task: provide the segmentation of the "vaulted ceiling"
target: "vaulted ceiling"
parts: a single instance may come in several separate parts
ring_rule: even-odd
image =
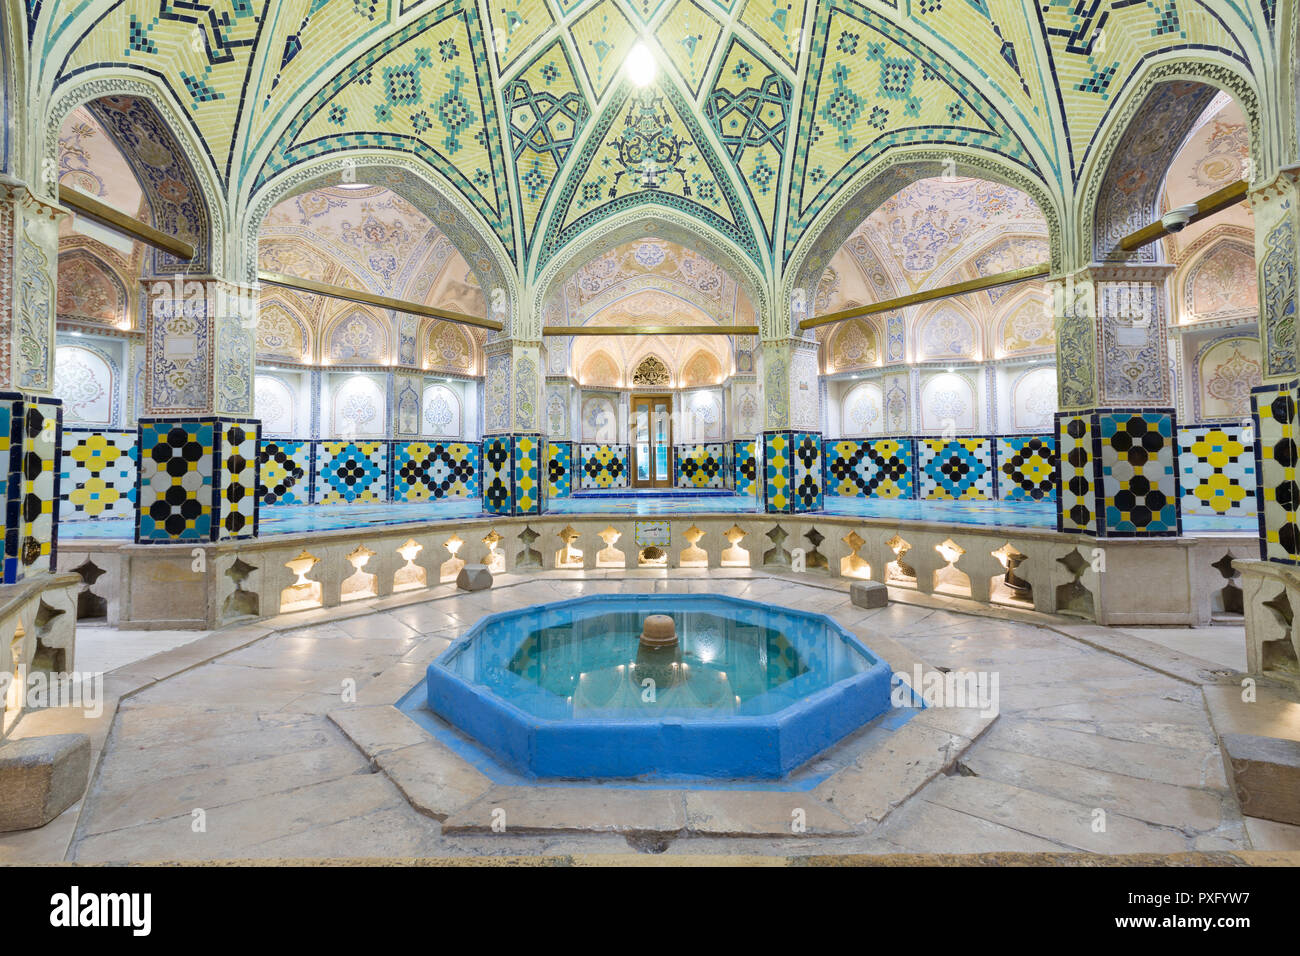
[[[825,211],[892,147],[928,145],[994,170],[995,177],[1039,185],[1049,199],[1067,207],[1122,93],[1148,61],[1176,50],[1258,77],[1275,59],[1275,4],[1188,0],[870,0],[351,0],[115,0],[28,0],[32,62],[42,71],[41,94],[49,104],[71,83],[129,70],[167,88],[227,197],[226,221],[240,222],[254,194],[293,169],[328,156],[380,150],[422,166],[441,189],[457,195],[524,285],[533,282],[562,249],[626,211],[665,209],[689,218],[768,277],[780,274]],[[646,43],[658,67],[653,83],[637,88],[622,67],[637,42]]]

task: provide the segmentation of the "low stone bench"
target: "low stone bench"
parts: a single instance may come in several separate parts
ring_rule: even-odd
[[[851,603],[856,606],[866,608],[881,608],[887,606],[889,601],[887,588],[883,583],[872,581],[856,581],[850,585]]]
[[[0,832],[40,827],[52,820],[82,797],[88,781],[91,755],[90,739],[86,734],[63,734],[8,740],[0,746]]]

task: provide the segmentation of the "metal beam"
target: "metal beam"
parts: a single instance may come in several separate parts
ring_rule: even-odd
[[[1196,222],[1215,214],[1240,202],[1246,198],[1249,186],[1246,180],[1239,180],[1195,202],[1197,210],[1190,218],[1188,224]],[[1160,220],[1156,221],[1124,237],[1119,246],[1122,251],[1132,251],[1171,234]]]
[[[896,310],[931,301],[1021,282],[1050,275],[1050,264],[1037,265],[981,277],[929,290],[924,290],[879,302],[800,320],[799,330],[806,330],[853,319]]]
[[[414,302],[284,274],[258,271],[258,279],[263,283],[392,310],[495,331],[503,330],[502,322],[443,309]]]
[[[150,225],[69,186],[59,184],[59,201],[70,207],[78,214],[94,221],[105,227],[185,260],[193,260],[196,251],[193,245],[156,229]]]
[[[640,325],[636,326],[547,326],[542,329],[543,337],[560,336],[651,335],[722,335],[755,336],[759,334],[758,325],[732,326],[663,326]]]

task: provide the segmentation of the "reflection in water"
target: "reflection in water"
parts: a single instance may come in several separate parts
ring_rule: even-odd
[[[550,719],[655,717],[675,714],[697,718],[770,713],[869,667],[875,660],[818,619],[773,608],[740,608],[713,601],[709,610],[683,611],[640,605],[630,597],[622,610],[591,608],[532,610],[496,622],[443,662],[464,679],[487,688],[530,714]],[[660,649],[642,647],[639,638],[649,613],[663,613],[673,617],[680,643]]]

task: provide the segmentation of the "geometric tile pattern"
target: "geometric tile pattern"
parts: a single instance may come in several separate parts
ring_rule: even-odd
[[[1195,515],[1254,514],[1256,510],[1256,477],[1253,435],[1239,424],[1183,426],[1177,430],[1182,513]]]
[[[1171,409],[1106,409],[1097,411],[1096,452],[1100,461],[1100,533],[1106,536],[1167,536],[1180,534],[1178,473],[1174,434],[1175,420]]]
[[[260,470],[260,497],[262,506],[306,504],[310,503],[310,493],[312,469],[311,455],[313,446],[309,440],[277,439],[263,441],[260,446],[258,456]]]
[[[807,432],[772,431],[764,433],[764,511],[771,513],[799,513],[821,510],[824,503],[821,436],[817,433]]]
[[[726,487],[726,445],[719,444],[710,444],[677,446],[676,467],[677,472],[675,486],[683,488],[720,489]]]
[[[514,514],[527,515],[540,514],[543,508],[545,486],[541,474],[541,457],[545,440],[539,435],[515,435],[513,439],[513,456]]]
[[[460,442],[392,442],[392,501],[424,501],[445,498],[475,497],[478,493],[478,469],[479,449],[477,445]]]
[[[131,517],[134,513],[134,505],[137,463],[136,435],[135,431],[80,428],[65,428],[61,460],[61,519],[66,520],[103,517]]]
[[[548,492],[549,497],[554,498],[568,497],[571,492],[572,462],[572,444],[568,442],[550,442],[548,446],[546,469]]]
[[[800,513],[823,510],[824,502],[822,456],[822,441],[819,433],[798,432],[793,434],[791,462],[793,466],[791,486],[794,511]]]
[[[57,399],[2,393],[0,397],[0,435],[7,436],[3,442],[9,453],[4,472],[4,546],[3,577],[4,583],[15,583],[32,574],[52,570],[56,552],[60,486],[59,450],[62,439],[62,403]]]
[[[540,514],[545,506],[546,483],[542,479],[540,459],[545,442],[539,435],[494,435],[482,441],[482,474],[481,481],[483,509],[485,513],[505,515],[515,514],[532,515]]]
[[[388,456],[387,444],[382,441],[361,441],[333,440],[316,443],[315,460],[314,503],[321,504],[351,503],[356,501],[374,503],[388,500],[388,485],[387,478]]]
[[[579,449],[578,474],[580,490],[628,487],[629,475],[629,449],[627,445],[619,444],[580,444]]]
[[[1297,472],[1298,447],[1296,381],[1283,384],[1262,386],[1253,390],[1252,394],[1257,440],[1255,449],[1258,478],[1259,523],[1261,544],[1261,559],[1290,564],[1300,564],[1300,476]]]
[[[792,466],[790,462],[792,433],[785,431],[764,432],[764,480],[763,484],[764,510],[770,513],[787,513],[793,510],[791,483]]]
[[[1093,442],[1093,415],[1089,412],[1055,412],[1056,438],[1058,449],[1057,527],[1059,531],[1096,535],[1098,527],[1096,505],[1096,461]]]
[[[734,490],[737,495],[755,495],[757,488],[757,464],[755,450],[756,442],[752,440],[738,440],[733,442],[734,466]]]
[[[878,498],[911,498],[913,494],[912,470],[913,448],[911,438],[896,439],[847,439],[825,443],[824,448],[826,459],[826,494],[845,497]]]
[[[213,539],[213,528],[217,434],[217,419],[188,420],[145,418],[140,420],[138,427],[138,446],[140,450],[137,495],[136,539],[138,543],[181,541],[208,541]]]
[[[1028,436],[1000,437],[995,439],[997,455],[999,497],[1006,500],[1055,501],[1057,473],[1056,439],[1051,435]]]
[[[481,458],[482,465],[481,488],[484,513],[509,515],[513,508],[513,465],[512,444],[509,436],[502,435],[483,439]]]
[[[218,423],[218,440],[216,477],[217,483],[213,520],[217,540],[232,540],[256,537],[259,505],[258,454],[261,425],[257,420],[235,420],[221,419]]]
[[[993,500],[994,494],[993,444],[990,438],[939,439],[917,438],[919,497],[923,500]]]

